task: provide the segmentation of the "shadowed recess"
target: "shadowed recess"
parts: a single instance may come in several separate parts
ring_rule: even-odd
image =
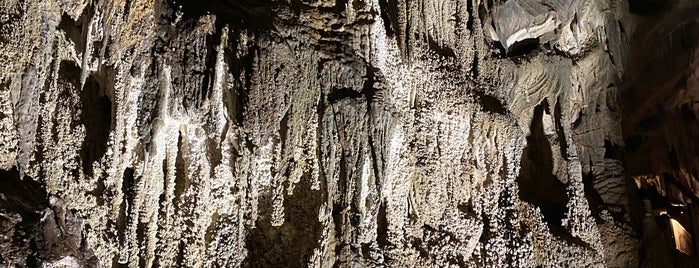
[[[540,44],[539,38],[528,38],[530,39],[525,39],[517,42],[511,45],[507,50],[507,56],[510,57],[524,56],[532,52],[538,48]]]
[[[101,158],[106,153],[112,120],[112,104],[110,99],[105,95],[101,94],[100,85],[92,75],[86,81],[84,86],[80,94],[80,99],[82,106],[82,110],[80,114],[80,121],[84,124],[86,135],[82,145],[81,156],[83,167],[87,175],[93,175],[93,163]]]
[[[560,238],[579,245],[586,245],[583,241],[578,238],[572,236],[569,231],[562,226],[562,221],[565,217],[568,199],[565,186],[553,173],[553,158],[551,145],[544,131],[542,119],[544,113],[549,111],[548,103],[545,101],[535,108],[532,122],[530,128],[530,134],[527,138],[527,145],[524,149],[521,164],[522,168],[519,176],[517,180],[519,188],[519,195],[522,200],[540,208],[543,217],[552,234]]]
[[[5,267],[4,257],[13,258],[23,257],[26,255],[26,263],[27,267],[39,267],[39,253],[37,247],[37,239],[40,239],[40,234],[36,232],[36,228],[41,222],[42,211],[49,206],[46,190],[44,184],[34,180],[30,177],[26,175],[21,180],[18,168],[14,167],[9,170],[0,170],[0,230],[13,232],[0,234],[4,237],[0,241],[12,243],[10,245],[6,244],[0,245],[0,267]],[[11,214],[18,214],[20,218],[16,225],[11,219]],[[18,250],[22,252],[12,252],[12,250]],[[8,256],[3,256],[3,254],[8,254]]]
[[[310,189],[310,176],[306,174],[295,187],[293,195],[286,195],[284,200],[285,222],[280,226],[272,226],[269,218],[260,218],[256,223],[256,228],[252,229],[246,240],[246,246],[250,251],[242,267],[307,267],[315,249],[319,247],[323,226],[318,219],[319,209],[324,200],[324,196],[317,191]],[[259,209],[268,213],[272,211],[271,207]],[[271,202],[264,202],[261,206],[271,206]]]
[[[667,10],[671,8],[676,1],[674,0],[628,0],[629,4],[630,12],[636,14],[655,14],[660,13]]]
[[[272,0],[213,0],[207,1],[203,5],[201,1],[193,0],[168,0],[174,9],[183,11],[183,19],[195,19],[207,14],[216,15],[216,23],[220,26],[227,24],[231,27],[236,28],[243,28],[257,30],[269,30],[274,29],[273,22],[274,16],[273,9],[278,3]]]
[[[17,168],[13,167],[10,171],[0,170],[0,209],[10,212],[19,214],[27,220],[38,219],[38,211],[43,210],[43,208],[48,207],[47,193],[43,184],[34,180],[30,177],[25,175],[21,180]]]

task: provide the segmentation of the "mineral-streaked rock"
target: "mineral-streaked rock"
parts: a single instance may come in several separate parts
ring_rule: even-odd
[[[0,255],[5,265],[163,267],[306,267],[421,267],[474,266],[629,267],[638,265],[637,235],[630,225],[627,179],[619,158],[610,158],[605,144],[623,144],[616,98],[634,24],[625,1],[444,0],[402,1],[393,0],[309,1],[216,0],[207,5],[186,1],[3,0],[0,4],[0,167],[1,171],[0,228],[7,235],[0,237]],[[527,39],[539,39],[533,46],[512,47]],[[39,195],[16,194],[28,188]]]

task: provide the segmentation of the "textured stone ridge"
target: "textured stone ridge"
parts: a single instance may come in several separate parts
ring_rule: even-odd
[[[0,226],[0,263],[7,266],[82,267],[506,267],[634,267],[638,265],[637,235],[631,227],[624,168],[604,144],[623,144],[617,98],[633,23],[626,1],[583,0],[418,0],[313,0],[290,1],[252,0],[212,0],[208,1],[164,0],[87,1],[83,0],[4,0],[0,2]]]

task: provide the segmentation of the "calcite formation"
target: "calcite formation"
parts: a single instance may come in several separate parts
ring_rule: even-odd
[[[336,0],[218,0],[200,1],[178,0],[4,0],[0,2],[0,226],[0,263],[6,267],[602,267],[635,267],[639,265],[639,235],[633,224],[632,184],[616,148],[624,145],[619,97],[632,51],[632,36],[639,22],[626,1],[612,0]]]

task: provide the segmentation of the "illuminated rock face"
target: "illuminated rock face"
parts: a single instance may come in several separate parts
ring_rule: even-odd
[[[619,151],[624,144],[618,102],[636,19],[625,1],[437,0],[265,1],[261,0],[165,1],[4,0],[0,4],[0,228],[7,235],[0,237],[0,261],[3,265],[65,267],[176,267],[474,267],[594,266],[635,267],[639,264],[637,231],[632,226],[636,203],[628,202],[630,186]]]

